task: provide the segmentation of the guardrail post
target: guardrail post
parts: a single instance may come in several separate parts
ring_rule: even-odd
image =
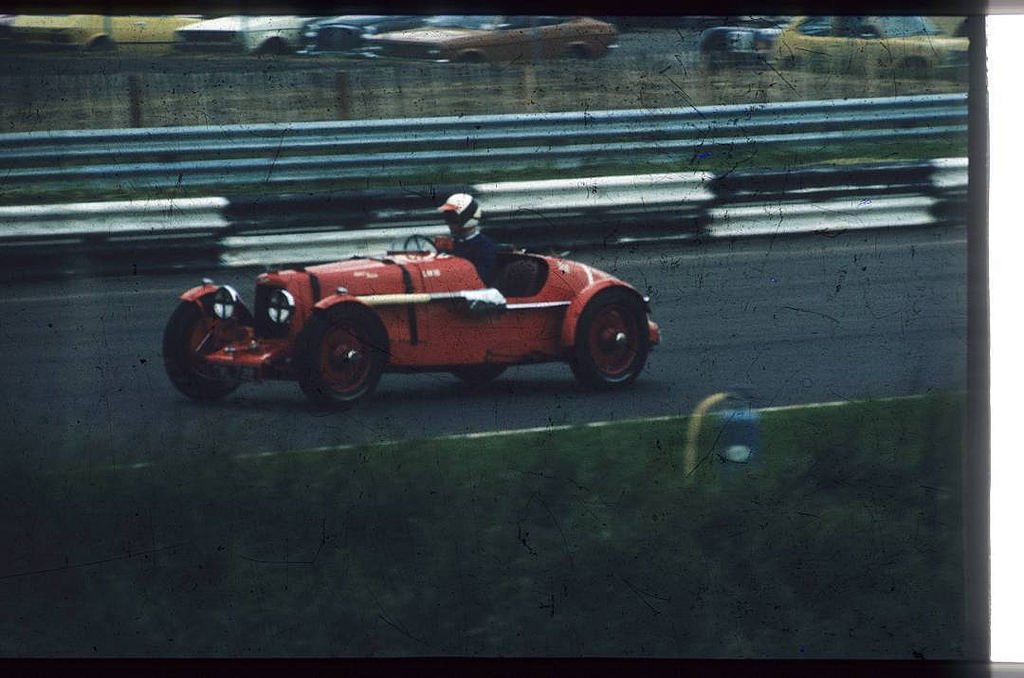
[[[142,77],[139,73],[128,74],[129,112],[130,127],[137,128],[142,127],[142,94],[143,88]]]
[[[351,116],[351,102],[349,76],[347,72],[342,71],[335,74],[335,89],[337,108],[337,115],[339,119],[349,119]]]

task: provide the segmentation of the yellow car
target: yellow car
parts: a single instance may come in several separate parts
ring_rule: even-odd
[[[779,35],[772,52],[773,63],[784,68],[805,68],[812,71],[839,74],[880,74],[901,77],[962,77],[966,71],[968,38],[946,36],[930,18],[921,16],[814,16],[796,18]]]
[[[93,51],[110,51],[121,45],[147,44],[152,45],[173,45],[175,29],[196,22],[201,16],[145,15],[107,16],[103,15],[16,15],[8,24],[3,36],[9,47],[32,46],[75,48]]]

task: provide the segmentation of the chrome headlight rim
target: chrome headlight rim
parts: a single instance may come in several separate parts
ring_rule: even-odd
[[[267,315],[271,322],[281,326],[289,324],[294,316],[296,305],[294,296],[288,290],[281,288],[276,288],[269,296],[267,303]]]
[[[213,313],[219,320],[228,320],[234,316],[240,303],[240,297],[237,291],[231,285],[222,285],[213,293],[212,306]]]

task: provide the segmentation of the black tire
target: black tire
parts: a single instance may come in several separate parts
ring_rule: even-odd
[[[718,73],[721,69],[718,57],[709,51],[702,51],[700,55],[700,67],[706,74],[713,75]]]
[[[235,391],[241,382],[237,379],[218,377],[204,370],[197,358],[200,352],[208,352],[216,348],[207,339],[215,321],[209,317],[193,302],[186,301],[179,304],[166,325],[163,338],[163,359],[166,372],[172,383],[183,394],[195,400],[208,401],[220,399]]]
[[[567,58],[579,60],[591,60],[595,58],[595,56],[587,46],[580,44],[573,44],[567,49],[565,55]]]
[[[270,38],[260,45],[254,53],[258,56],[281,56],[289,53],[291,49],[285,41],[279,38]]]
[[[931,73],[927,62],[923,59],[916,57],[911,57],[904,60],[900,63],[899,76],[912,79],[924,79]]]
[[[99,36],[91,41],[87,46],[87,50],[92,53],[111,53],[116,51],[116,44],[114,40],[106,36]]]
[[[574,348],[570,363],[573,373],[582,384],[592,388],[604,390],[620,388],[631,384],[642,371],[650,349],[647,316],[642,300],[633,291],[620,287],[614,287],[599,292],[585,307],[578,321]]]
[[[333,307],[322,313],[317,313],[308,321],[296,340],[293,362],[301,389],[310,401],[318,404],[348,407],[369,396],[376,388],[388,360],[388,342],[386,330],[376,314],[362,306],[348,303]]]
[[[493,381],[505,371],[507,366],[494,364],[483,364],[479,365],[471,365],[453,368],[450,372],[471,388],[479,388]]]

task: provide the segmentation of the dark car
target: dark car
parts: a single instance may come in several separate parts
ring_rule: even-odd
[[[163,356],[168,378],[184,395],[197,400],[214,400],[228,395],[244,381],[288,380],[297,382],[308,398],[319,403],[352,404],[370,395],[384,371],[446,371],[471,384],[483,384],[499,376],[509,365],[566,361],[579,381],[598,390],[628,386],[640,374],[650,349],[660,341],[659,327],[650,320],[649,300],[627,283],[587,265],[566,259],[511,250],[499,252],[495,285],[486,288],[471,261],[444,253],[444,244],[413,235],[402,246],[378,257],[358,257],[334,263],[265,273],[257,277],[251,312],[234,288],[207,281],[183,293],[164,333]]]
[[[702,31],[699,42],[701,64],[707,71],[714,72],[721,68],[728,67],[762,65],[770,58],[773,46],[781,33],[786,21],[783,17],[765,16],[731,17],[721,24]]]
[[[379,33],[405,30],[420,27],[428,17],[417,15],[343,15],[341,16],[327,17],[310,22],[306,27],[303,38],[303,47],[300,52],[306,54],[349,54],[358,52],[364,45],[365,36]]]

